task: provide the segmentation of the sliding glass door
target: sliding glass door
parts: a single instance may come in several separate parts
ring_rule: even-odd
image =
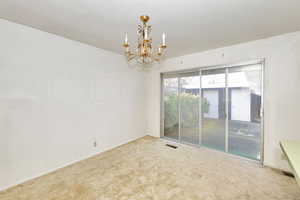
[[[261,160],[261,120],[262,86],[261,82],[262,72],[261,65],[250,65],[252,66],[240,67],[233,67],[228,69],[228,114],[229,120],[228,127],[229,125],[228,152],[257,160]]]
[[[199,71],[194,73],[188,73],[180,75],[180,109],[180,141],[195,144],[199,144],[199,98],[200,86],[200,82]]]
[[[167,75],[163,77],[163,95],[164,93],[163,99],[164,107],[163,105],[164,110],[163,121],[163,128],[164,136],[169,138],[178,140],[179,138],[179,88],[179,80],[177,76]]]
[[[220,150],[225,151],[226,141],[226,79],[226,73],[225,69],[214,69],[212,70],[203,70],[201,73],[201,82],[202,100],[201,98],[202,105],[201,114],[202,112],[201,129],[201,139],[202,145],[216,149]]]
[[[194,144],[199,144],[199,103],[200,81],[199,72],[195,72],[193,73],[188,73],[177,75],[165,75],[163,78],[163,91],[164,113],[163,117],[164,119],[163,126],[164,136],[173,139],[179,140],[183,142]]]
[[[260,161],[262,160],[262,84],[262,63],[256,64],[224,66],[224,67],[200,69],[194,72],[165,74],[162,75],[162,98],[163,102],[162,107],[162,136],[182,142],[204,146],[237,155]]]

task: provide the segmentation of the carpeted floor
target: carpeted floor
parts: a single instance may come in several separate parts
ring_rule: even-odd
[[[166,141],[148,136],[62,169],[7,190],[0,193],[0,200],[99,200],[197,200],[295,200],[300,200],[300,191],[294,179],[283,175],[275,171],[268,168],[262,168],[255,164],[218,152],[203,148],[197,148],[180,144],[176,150],[165,146]]]

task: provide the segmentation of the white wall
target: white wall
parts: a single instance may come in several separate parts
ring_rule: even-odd
[[[0,190],[90,156],[145,135],[146,126],[144,109],[145,105],[145,74],[138,72],[128,67],[123,56],[112,53],[54,35],[3,20],[0,20],[1,35],[0,40]],[[95,140],[98,144],[95,148],[93,145]]]
[[[184,69],[188,69],[203,66],[208,66],[245,61],[256,59],[266,58],[265,77],[265,143],[264,148],[265,164],[270,166],[287,170],[289,169],[286,161],[282,159],[279,145],[279,141],[285,139],[296,139],[300,140],[299,119],[300,113],[300,55],[300,32],[297,32],[284,35],[237,45],[179,57],[174,58],[167,60],[157,69],[150,74],[148,78],[148,125],[148,133],[159,138],[160,134],[160,72],[170,71]]]

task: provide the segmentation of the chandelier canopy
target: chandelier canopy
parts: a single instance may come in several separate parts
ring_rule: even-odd
[[[153,49],[152,40],[150,33],[152,28],[150,24],[149,26],[147,23],[149,21],[150,17],[146,15],[143,15],[139,17],[142,22],[142,25],[138,25],[138,29],[137,34],[138,35],[137,46],[133,51],[131,51],[127,33],[126,33],[124,42],[123,46],[125,49],[125,55],[130,65],[131,64],[137,64],[143,68],[147,68],[147,66],[151,66],[151,64],[155,62],[159,62],[162,58],[165,52],[166,47],[166,35],[164,32],[162,35],[162,41],[161,43],[156,50]]]

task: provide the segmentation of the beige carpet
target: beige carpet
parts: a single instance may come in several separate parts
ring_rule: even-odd
[[[0,200],[97,200],[169,200],[245,200],[300,200],[300,191],[294,179],[282,175],[268,168],[261,168],[256,164],[247,162],[222,153],[202,148],[197,148],[183,145],[179,145],[179,149],[173,149],[165,146],[166,141],[149,137],[143,138],[110,151],[98,155],[65,168],[15,187],[0,193]]]

